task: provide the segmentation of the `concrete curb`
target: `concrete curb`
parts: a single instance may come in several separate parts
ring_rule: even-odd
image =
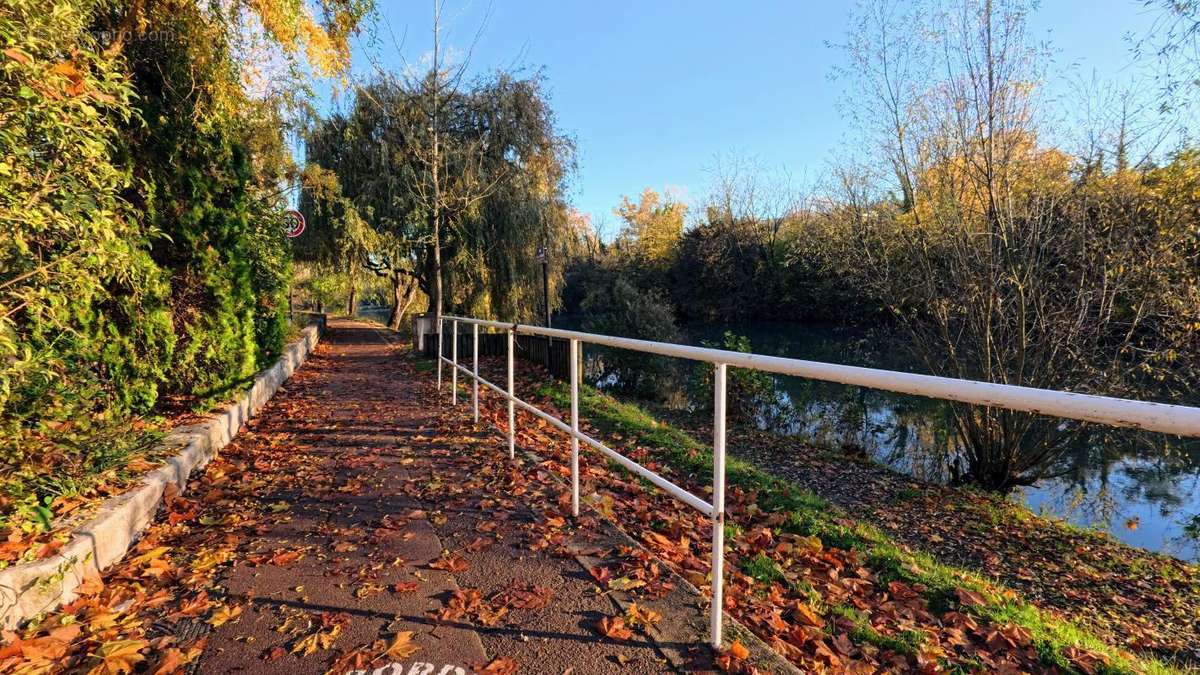
[[[304,328],[300,338],[289,345],[273,366],[257,375],[251,388],[226,408],[204,422],[173,430],[162,443],[176,452],[163,466],[148,473],[141,485],[107,500],[93,517],[75,529],[68,543],[56,554],[48,558],[0,570],[0,628],[13,629],[26,619],[52,610],[75,599],[74,591],[85,578],[96,576],[103,569],[122,558],[143,531],[153,520],[169,484],[183,492],[189,476],[206,465],[214,455],[234,438],[248,418],[256,414],[286,380],[303,364],[318,342],[325,326],[324,316],[319,316],[318,320]]]

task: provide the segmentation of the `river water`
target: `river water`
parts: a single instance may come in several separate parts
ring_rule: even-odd
[[[1097,431],[1076,443],[1059,468],[1062,475],[1016,491],[1010,497],[1039,514],[1107,532],[1127,544],[1193,561],[1200,559],[1200,443],[1180,441],[1157,434]],[[891,468],[928,481],[944,481],[947,469],[945,458],[956,442],[947,406],[932,400],[825,383],[788,376],[774,376],[775,401],[760,414],[759,425],[777,432],[797,436],[826,447],[859,446]],[[717,324],[688,325],[684,330],[686,344],[719,343],[726,329],[748,337],[755,353],[914,372],[922,371],[885,337],[845,328],[785,322],[729,325]],[[571,318],[556,322],[556,327],[574,327]],[[588,367],[601,386],[605,376]]]

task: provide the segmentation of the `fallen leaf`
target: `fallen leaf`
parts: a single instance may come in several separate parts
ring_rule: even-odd
[[[397,660],[404,659],[420,650],[420,646],[412,642],[414,631],[401,631],[396,635],[391,643],[387,648],[384,655],[390,658]]]
[[[11,59],[17,61],[22,64],[27,64],[30,62],[30,58],[20,51],[14,48],[4,49],[3,53]]]
[[[734,640],[729,647],[729,653],[735,658],[739,660],[744,660],[748,658],[750,654],[749,651],[740,641]]]
[[[92,675],[114,675],[132,672],[136,664],[142,662],[145,658],[140,652],[149,645],[145,640],[121,640],[103,643],[95,655],[100,658],[100,663],[88,672]]]
[[[962,588],[956,588],[956,594],[961,604],[968,607],[979,606],[986,604],[985,600],[981,594],[977,592]]]
[[[444,570],[453,573],[460,573],[469,569],[469,566],[463,558],[455,555],[449,555],[441,558],[429,564],[429,568]]]
[[[183,652],[176,648],[171,648],[166,650],[155,665],[152,675],[167,675],[180,671],[185,664],[185,660]]]
[[[598,624],[599,632],[609,638],[620,640],[626,640],[632,638],[633,634],[626,626],[623,618],[619,616],[602,618]]]
[[[624,591],[645,586],[645,581],[634,579],[627,577],[620,577],[622,578],[613,579],[608,582],[608,588],[611,590]]]
[[[488,675],[512,675],[518,672],[519,668],[519,663],[509,657],[498,657],[485,666],[475,668],[473,672]]]
[[[335,625],[327,630],[319,630],[296,641],[291,649],[291,653],[303,656],[308,656],[319,650],[326,650],[330,649],[342,631],[342,625]]]
[[[130,560],[129,563],[132,566],[136,566],[158,559],[164,555],[170,550],[169,547],[161,546],[152,549]]]
[[[240,615],[242,611],[242,607],[238,605],[231,606],[227,605],[223,605],[213,612],[212,616],[209,618],[208,623],[214,627],[219,627],[227,623],[234,618]]]

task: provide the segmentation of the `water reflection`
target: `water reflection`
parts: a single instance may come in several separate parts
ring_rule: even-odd
[[[1200,559],[1200,442],[1174,440],[1161,435],[1096,427],[1088,427],[1076,438],[1055,477],[1015,492],[1012,497],[1041,514],[1060,518],[1078,526],[1103,530],[1128,544],[1190,560]],[[819,446],[865,452],[894,469],[928,481],[944,481],[948,474],[947,458],[953,456],[955,440],[949,406],[938,401],[786,376],[774,376],[774,400],[763,405],[757,416],[761,428],[801,437]],[[688,343],[719,342],[725,330],[748,336],[756,353],[908,371],[921,370],[885,339],[850,329],[789,323],[756,323],[737,325],[692,325],[685,330]],[[605,371],[605,349],[589,348],[588,372],[601,387],[616,385],[612,373]],[[688,399],[686,365],[682,361],[676,405],[691,406],[707,403]]]

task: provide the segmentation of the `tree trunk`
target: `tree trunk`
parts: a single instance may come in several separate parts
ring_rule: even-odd
[[[440,18],[440,2],[434,1],[434,10],[432,92],[432,110],[433,150],[432,175],[433,189],[432,220],[434,255],[434,306],[435,326],[440,334],[441,320],[443,309],[443,289],[440,226],[440,192],[439,169],[440,161],[438,99],[440,84],[439,60]],[[439,360],[439,387],[441,373]],[[438,349],[442,346],[439,342]]]
[[[357,285],[351,282],[349,293],[347,301],[346,312],[348,316],[353,317],[356,315],[357,301]]]
[[[393,307],[387,325],[393,330],[398,330],[405,314],[415,299],[418,285],[414,280],[403,284],[404,277],[398,273],[393,273],[392,279],[393,301]]]

